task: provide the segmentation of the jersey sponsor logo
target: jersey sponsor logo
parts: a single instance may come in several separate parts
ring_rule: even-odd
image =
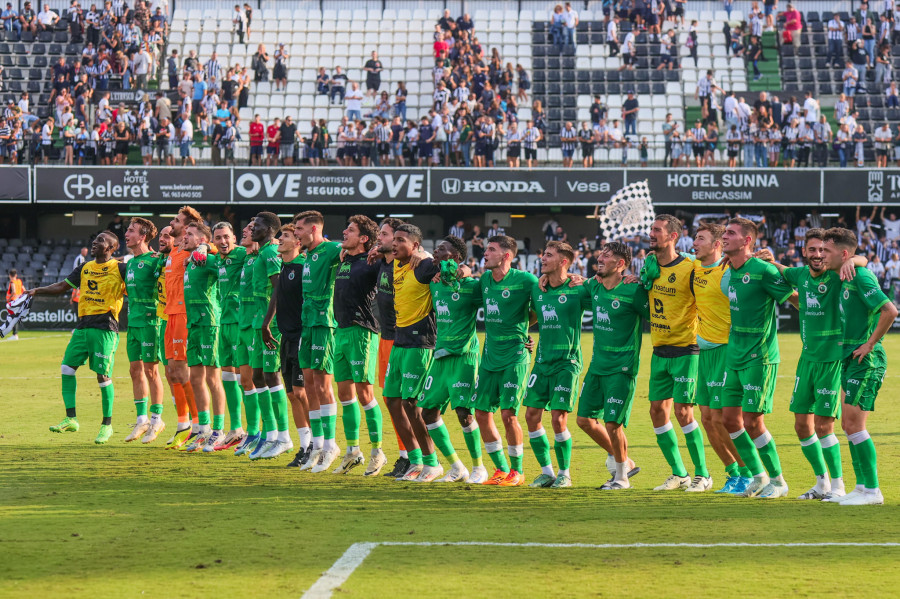
[[[489,299],[485,302],[486,308],[486,313],[488,316],[493,315],[499,316],[500,312],[499,307],[495,300]]]
[[[830,389],[826,388],[818,388],[820,389],[816,389],[816,393],[820,395],[829,395],[836,396],[837,394],[837,390]]]
[[[606,403],[610,403],[615,404],[624,405],[625,402],[621,399],[613,397],[610,397],[606,399]]]
[[[731,286],[729,286],[727,295],[730,303],[735,304],[733,303],[737,303],[738,299],[736,292],[736,290]]]
[[[126,278],[128,282],[133,282],[135,277],[133,270],[128,270]]]
[[[680,383],[693,383],[697,380],[696,379],[689,377],[680,376],[678,377],[674,377],[673,381]]]
[[[88,285],[88,289],[92,291],[96,291],[98,288],[98,282],[94,280],[89,280],[87,281]]]
[[[571,388],[563,386],[564,385],[556,385],[558,386],[554,387],[554,392],[570,393],[571,392]]]
[[[654,312],[657,314],[663,314],[664,310],[664,306],[662,301],[658,298],[654,298],[653,302],[654,304]]]
[[[806,304],[807,310],[818,308],[822,307],[817,297],[809,293],[806,297]]]
[[[449,312],[449,307],[446,301],[438,300],[435,303],[435,311],[438,316],[449,316],[450,310]]]
[[[516,383],[508,382],[503,385],[503,388],[508,389],[519,389],[519,385]]]
[[[598,323],[606,323],[611,324],[611,322],[609,314],[598,307],[596,311],[596,319]]]
[[[554,306],[543,305],[541,309],[544,322],[551,321],[558,321],[558,315]]]
[[[743,390],[746,391],[756,391],[760,392],[762,391],[762,387],[757,385],[748,384],[744,384],[746,385],[743,385]]]
[[[863,297],[867,298],[877,292],[878,292],[878,288],[874,288],[865,293]],[[849,293],[845,291],[845,298],[849,298]]]

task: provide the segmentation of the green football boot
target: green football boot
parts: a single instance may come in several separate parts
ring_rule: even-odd
[[[113,429],[111,425],[102,424],[97,436],[95,439],[95,444],[104,444],[109,441],[109,440],[113,434]]]
[[[77,432],[79,429],[79,422],[73,417],[65,417],[59,424],[50,426],[49,430],[56,433],[71,432]]]

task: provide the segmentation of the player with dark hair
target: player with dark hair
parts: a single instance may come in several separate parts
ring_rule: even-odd
[[[239,341],[236,351],[235,361],[240,373],[246,419],[247,435],[235,450],[235,456],[250,455],[260,442],[260,413],[257,392],[254,382],[250,356],[254,350],[255,334],[253,323],[257,308],[252,281],[254,264],[258,257],[259,244],[252,240],[253,220],[243,228],[240,244],[247,250],[240,274],[240,285],[238,315]]]

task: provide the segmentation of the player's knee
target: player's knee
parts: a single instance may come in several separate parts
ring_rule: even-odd
[[[144,371],[143,364],[140,362],[131,362],[129,365],[129,372],[131,377],[137,377],[141,375]]]
[[[474,416],[472,414],[468,409],[462,408],[457,408],[455,411],[459,422],[461,426],[466,427],[470,426],[474,420]]]
[[[438,421],[440,417],[440,412],[436,409],[431,408],[427,409],[422,409],[422,418],[426,424],[432,424]]]
[[[105,375],[99,374],[97,374],[97,379],[98,383],[107,383],[111,381],[111,378]]]
[[[815,431],[818,437],[822,438],[823,437],[832,434],[834,431],[834,425],[833,421],[821,421],[815,423]]]
[[[513,411],[509,410],[501,410],[501,418],[503,422],[506,427],[511,427],[518,423],[516,415]]]
[[[586,431],[590,430],[593,426],[594,419],[586,418],[587,417],[578,416],[576,419],[576,424],[582,429]]]

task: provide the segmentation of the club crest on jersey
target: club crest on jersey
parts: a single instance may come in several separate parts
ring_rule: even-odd
[[[141,269],[144,267],[144,263],[142,262],[138,264],[138,268]]]
[[[228,259],[225,260],[227,261],[225,261],[227,265],[229,265],[233,262],[232,261],[229,257]]]
[[[823,294],[827,292],[827,287],[824,283],[820,283],[818,287],[818,292]]]
[[[510,293],[509,289],[504,289],[501,294],[501,296],[505,299],[509,298],[511,294]]]
[[[292,281],[295,277],[295,273],[294,271],[290,271],[288,275],[288,279]]]
[[[611,303],[611,307],[614,309],[618,309],[620,306],[620,302],[618,299],[614,299]]]
[[[677,274],[673,273],[668,277],[668,282],[671,283],[675,283],[676,281],[676,275]]]
[[[453,293],[451,297],[452,301],[459,301],[460,297],[460,294],[458,293]]]
[[[567,296],[565,295],[559,295],[558,298],[558,302],[561,304],[563,304],[567,302]]]
[[[849,290],[848,289],[844,289],[843,294],[843,298],[846,300],[848,300],[850,296]]]
[[[312,259],[314,262],[318,260],[319,256],[318,254],[313,254]]]
[[[742,283],[746,284],[750,282],[750,277],[749,273],[746,273],[742,278]]]

